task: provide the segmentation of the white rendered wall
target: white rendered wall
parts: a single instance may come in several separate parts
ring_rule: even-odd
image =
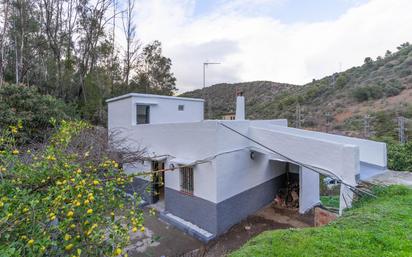
[[[299,178],[300,187],[299,200],[299,212],[304,213],[306,212],[316,205],[320,203],[320,191],[319,178],[319,174],[315,172],[304,167],[300,167]]]
[[[371,164],[376,165],[380,167],[387,167],[387,152],[385,143],[362,139],[343,136],[311,131],[303,130],[304,129],[287,128],[280,126],[272,126],[271,129],[278,131],[282,131],[295,134],[320,139],[337,142],[338,143],[355,145],[359,147],[360,157],[359,155],[360,161]]]
[[[193,99],[187,98],[146,95],[134,94],[132,96],[121,98],[117,100],[108,100],[108,129],[116,127],[124,127],[136,126],[136,104],[149,105],[150,107],[150,124],[172,123],[191,122],[198,122],[203,120],[204,111],[203,108],[204,102],[200,99]],[[179,105],[184,105],[184,110],[179,112],[178,108]]]
[[[179,99],[175,98],[154,98],[147,101],[147,97],[132,97],[132,123],[136,125],[136,105],[140,103],[144,104],[146,102],[153,103],[157,104],[150,104],[150,124],[170,123],[183,122],[195,122],[202,121],[204,113],[203,106],[203,101],[198,101],[186,100],[183,98]],[[178,107],[179,105],[184,105],[184,110],[179,112]]]
[[[120,130],[119,137],[128,139],[125,142],[131,147],[138,148],[144,146],[148,156],[152,156],[169,155],[165,164],[166,169],[170,166],[170,161],[174,158],[180,158],[195,161],[200,160],[215,155],[217,151],[217,123],[213,121],[201,121],[203,122],[187,123],[161,124],[152,124],[133,126],[128,129]],[[216,202],[216,171],[213,167],[213,161],[208,163],[200,164],[194,166],[194,195],[212,202]],[[178,168],[173,171],[167,171],[165,174],[165,187],[180,191],[180,174]]]
[[[356,146],[337,143],[320,139],[316,139],[282,131],[276,131],[253,127],[251,127],[249,136],[259,142],[264,142],[265,145],[295,161],[323,169],[327,171],[331,171],[348,184],[356,185],[355,177],[359,172],[359,148]]]
[[[119,127],[126,128],[131,126],[132,124],[132,103],[131,98],[126,98],[121,100],[113,102],[108,103],[108,129],[110,130],[114,128]]]
[[[133,174],[141,172],[146,172],[151,171],[152,168],[151,161],[146,160],[144,161],[139,161],[134,163],[124,164],[123,169],[124,170],[126,174]],[[147,176],[139,176],[139,178],[149,181],[151,181],[151,179],[150,175],[145,175]]]
[[[216,160],[217,180],[217,202],[223,201],[238,194],[261,184],[283,174],[285,171],[285,163],[271,161],[266,154],[255,153],[253,161],[250,157],[250,150],[242,150],[218,157]]]

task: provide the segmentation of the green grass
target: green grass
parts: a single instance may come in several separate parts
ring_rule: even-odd
[[[338,208],[339,208],[339,195],[335,195],[331,196],[321,196],[320,199],[322,204],[327,207]]]
[[[233,257],[254,256],[350,256],[412,256],[412,189],[401,186],[390,186],[392,187],[374,189],[379,198],[373,199],[365,199],[358,201],[352,209],[347,211],[342,217],[327,226],[316,228],[295,229],[268,231],[263,233],[247,242],[242,248],[229,255]]]

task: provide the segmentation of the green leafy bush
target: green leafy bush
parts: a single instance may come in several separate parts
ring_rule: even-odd
[[[383,96],[383,92],[382,87],[375,85],[368,85],[364,86],[358,87],[353,90],[353,95],[356,100],[360,102],[366,101],[368,100],[381,98]]]
[[[141,201],[138,197],[130,198],[121,190],[130,179],[120,168],[117,162],[108,158],[96,159],[90,158],[96,145],[88,145],[87,151],[78,151],[77,148],[71,149],[72,143],[89,125],[83,122],[68,122],[62,121],[61,125],[48,143],[41,150],[31,151],[17,148],[15,137],[18,133],[19,128],[24,129],[19,124],[10,130],[4,129],[0,131],[0,256],[120,256],[129,240],[129,228],[133,232],[144,231],[142,213],[137,204]],[[115,212],[122,209],[122,213]]]
[[[384,96],[388,97],[398,95],[404,88],[404,87],[399,81],[395,80],[392,80],[386,83],[381,81],[374,84],[368,85],[363,86],[355,88],[352,93],[354,97],[357,101],[361,102],[369,100],[378,99],[382,98]]]
[[[393,170],[402,171],[412,171],[412,142],[405,143],[407,144],[389,143],[387,144],[388,148],[388,168]]]
[[[68,119],[76,116],[75,108],[64,103],[64,102],[49,95],[41,95],[38,91],[36,87],[31,87],[20,85],[5,84],[0,89],[0,129],[8,129],[9,124],[16,124],[21,121],[22,128],[18,139],[19,143],[24,143],[30,140],[39,141],[45,138],[46,132],[51,128],[50,119],[53,118],[57,120]]]

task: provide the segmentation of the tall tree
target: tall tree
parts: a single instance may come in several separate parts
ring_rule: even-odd
[[[177,88],[175,87],[176,79],[171,70],[171,66],[172,64],[171,59],[166,57],[162,55],[162,47],[160,41],[154,41],[153,43],[148,45],[144,47],[142,54],[142,60],[140,64],[140,68],[139,73],[137,78],[138,82],[136,83],[148,83],[152,91],[162,94],[169,95],[173,95]]]
[[[0,37],[0,87],[2,86],[4,79],[4,68],[5,56],[4,52],[6,36],[7,27],[9,14],[9,0],[4,0],[2,4],[3,10],[2,25]]]
[[[125,85],[129,85],[129,80],[131,71],[135,68],[138,60],[138,52],[140,48],[140,44],[138,40],[136,40],[136,26],[134,22],[134,14],[135,0],[127,0],[127,6],[123,18],[123,28],[126,40],[126,48],[124,54],[124,81]]]

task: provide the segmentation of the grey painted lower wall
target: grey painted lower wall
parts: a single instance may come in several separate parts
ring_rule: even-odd
[[[204,229],[213,234],[216,234],[217,230],[217,211],[216,204],[198,197],[188,195],[178,191],[165,187],[165,210],[171,213]]]
[[[235,224],[246,218],[249,215],[254,213],[271,202],[272,202],[282,185],[285,179],[285,175],[282,175],[275,178],[243,192],[230,198],[223,201],[217,204],[217,210],[218,220],[217,235],[222,234]]]
[[[284,181],[284,174],[275,178],[223,201],[217,204],[197,197],[188,195],[169,188],[165,188],[165,207],[166,211],[171,213],[202,228],[215,235],[219,235],[225,232],[233,225],[238,223],[243,219],[252,214],[271,202],[282,185]]]

